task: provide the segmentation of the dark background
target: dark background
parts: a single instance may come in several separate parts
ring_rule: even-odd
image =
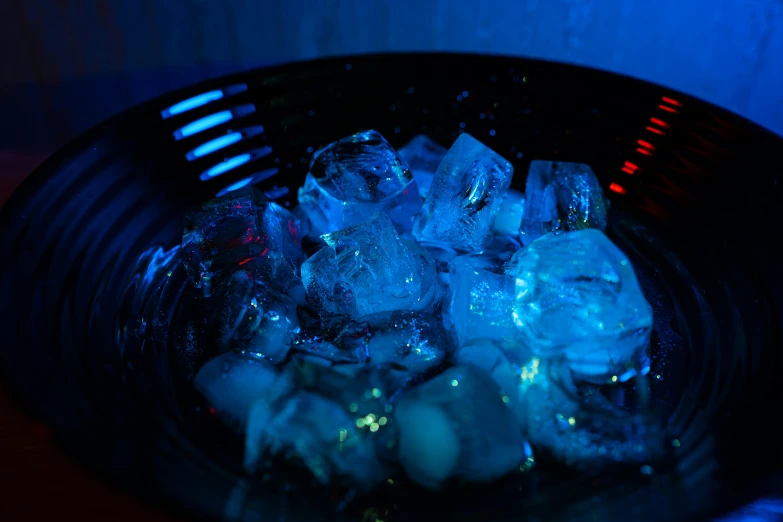
[[[783,0],[347,0],[0,0],[0,206],[25,175],[57,148],[100,121],[146,99],[193,82],[244,69],[288,61],[349,53],[431,50],[513,54],[563,61],[607,69],[663,84],[716,103],[783,135]],[[0,520],[85,520],[130,519],[169,520],[150,507],[100,482],[57,448],[46,425],[24,415],[0,385]]]
[[[163,92],[224,73],[269,64],[346,53],[429,50],[503,53],[570,62],[611,70],[669,86],[730,109],[781,134],[783,130],[783,0],[192,0],[0,0],[0,22],[2,75],[0,81],[1,146],[47,152],[110,115]]]

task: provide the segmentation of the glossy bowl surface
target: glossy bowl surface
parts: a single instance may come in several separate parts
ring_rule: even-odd
[[[357,56],[290,64],[217,79],[154,99],[99,125],[59,151],[26,180],[0,213],[0,275],[4,297],[0,317],[2,369],[21,399],[52,425],[60,441],[87,463],[127,487],[202,518],[240,520],[314,520],[334,518],[377,520],[426,520],[434,516],[458,520],[671,520],[710,516],[761,494],[782,479],[783,349],[781,338],[783,279],[778,240],[783,229],[781,184],[783,139],[731,113],[666,88],[608,73],[569,65],[510,57],[457,54],[401,54]],[[683,342],[666,344],[660,338],[652,372],[654,407],[678,443],[670,459],[651,474],[575,472],[563,469],[538,470],[521,479],[456,492],[396,498],[395,507],[383,500],[332,516],[329,492],[288,488],[242,474],[238,452],[190,419],[166,352],[123,353],[115,317],[137,257],[153,245],[173,246],[179,242],[183,210],[237,184],[254,183],[280,202],[293,204],[313,151],[336,139],[366,128],[376,128],[398,147],[420,132],[447,146],[464,129],[513,162],[516,188],[522,189],[530,159],[588,162],[597,173],[612,203],[612,236],[633,258],[650,300],[661,304],[655,328],[672,326]]]

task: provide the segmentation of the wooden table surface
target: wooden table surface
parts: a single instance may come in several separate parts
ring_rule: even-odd
[[[69,520],[88,522],[101,522],[123,520],[141,520],[153,522],[172,522],[180,519],[140,500],[106,483],[59,448],[46,424],[27,415],[10,394],[6,382],[0,379],[0,485],[0,520],[5,522],[28,521]],[[0,150],[0,208],[29,172],[45,159],[45,154],[24,153]]]

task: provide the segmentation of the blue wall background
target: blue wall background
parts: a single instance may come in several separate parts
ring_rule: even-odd
[[[134,1],[0,0],[0,32],[5,42],[1,45],[0,106],[3,115],[0,133],[0,148],[52,150],[88,127],[125,108],[173,88],[224,73],[272,63],[339,54],[384,51],[441,50],[515,54],[576,63],[606,69],[657,82],[722,105],[783,135],[783,0],[471,0],[138,0]]]

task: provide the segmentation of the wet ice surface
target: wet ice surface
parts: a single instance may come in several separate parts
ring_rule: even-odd
[[[582,376],[597,378],[603,377],[630,360],[639,351],[648,347],[652,325],[652,309],[645,299],[629,260],[602,232],[593,228],[569,233],[552,233],[542,237],[516,253],[509,263],[508,274],[514,277],[516,292],[513,313],[518,339],[536,355],[548,357],[564,356],[572,371]]]
[[[413,375],[425,372],[441,364],[450,350],[449,340],[441,321],[433,316],[407,312],[395,312],[369,315],[350,323],[337,337],[337,344],[350,352],[363,354],[364,362],[374,365],[394,365]]]
[[[279,292],[258,277],[254,271],[239,269],[215,288],[210,304],[209,323],[215,333],[219,349],[246,351],[278,363],[284,359],[288,351],[294,330],[298,327],[298,321],[295,304],[288,295]]]
[[[299,267],[304,259],[301,248],[300,221],[289,211],[277,204],[268,200],[256,189],[246,187],[210,201],[192,210],[185,215],[182,243],[182,253],[186,269],[193,285],[203,289],[205,296],[211,295],[213,287],[239,267],[252,271],[269,285],[285,291],[299,280]]]
[[[198,306],[183,306],[176,316],[149,321],[142,334],[165,340],[165,321],[170,321],[176,343],[187,338],[187,349],[212,358],[198,370],[193,384],[226,423],[244,434],[245,468],[255,474],[268,456],[283,457],[305,467],[320,482],[364,490],[402,475],[426,489],[461,481],[485,482],[532,467],[534,450],[576,467],[611,462],[645,462],[660,455],[661,432],[625,398],[643,388],[653,316],[628,259],[600,230],[606,228],[606,208],[600,186],[589,166],[533,161],[525,194],[509,189],[513,170],[509,162],[465,133],[447,150],[419,135],[397,153],[380,134],[369,130],[332,143],[314,155],[306,183],[292,212],[269,201],[255,189],[245,188],[204,204],[187,215],[181,251],[147,253],[143,261],[157,273],[169,270],[171,283],[140,279],[139,290],[150,303],[131,306],[143,318],[156,318],[158,296],[184,286]]]
[[[592,169],[587,165],[576,163],[541,161],[533,161],[528,172],[525,194],[525,207],[520,232],[523,243],[527,245],[544,234],[558,230],[571,231],[593,228],[604,230],[607,223],[607,211],[602,189]]]
[[[498,234],[502,236],[517,236],[521,226],[524,212],[525,198],[524,194],[513,189],[508,189],[506,196],[501,204],[493,224],[493,230]]]
[[[452,367],[438,376],[403,395],[397,408],[396,418],[399,434],[399,451],[401,464],[412,480],[426,487],[437,488],[447,479],[457,477],[475,481],[488,481],[499,477],[518,467],[525,456],[525,442],[508,405],[504,402],[501,390],[484,370],[470,365]]]
[[[482,259],[471,260],[465,256],[459,256],[452,261],[450,267],[451,297],[446,319],[455,332],[460,346],[477,337],[484,337],[502,339],[516,335],[516,327],[513,320],[513,313],[515,286],[514,278],[504,273],[496,274],[483,267]]]
[[[466,252],[479,251],[490,238],[492,224],[511,182],[513,168],[509,162],[468,134],[463,133],[456,140],[439,166],[424,204],[414,222],[413,235],[420,242],[445,244]]]
[[[316,479],[325,484],[335,475],[347,476],[355,483],[364,487],[372,486],[384,477],[384,471],[375,453],[371,437],[357,427],[349,412],[336,403],[318,394],[302,391],[271,404],[263,399],[254,405],[246,439],[247,448],[245,466],[252,470],[257,464],[257,458],[262,452],[262,447],[271,454],[283,453],[299,460],[310,470]]]
[[[280,377],[273,366],[266,361],[251,356],[235,353],[226,353],[210,360],[199,370],[194,381],[195,386],[210,402],[222,417],[241,425],[245,425],[252,403],[263,397],[266,402],[286,394],[290,389],[290,381]]]
[[[657,425],[641,413],[635,412],[625,404],[612,402],[601,394],[598,388],[583,381],[574,381],[569,366],[561,359],[536,357],[521,344],[502,339],[476,338],[459,349],[456,356],[457,365],[472,364],[485,370],[497,384],[520,429],[533,446],[548,451],[557,459],[571,466],[595,468],[608,462],[648,462],[663,455],[663,434]],[[625,393],[629,390],[617,387],[617,391]]]
[[[427,294],[429,289],[423,289],[419,266],[416,259],[398,235],[390,220],[384,214],[376,213],[369,220],[345,229],[323,236],[327,245],[309,258],[302,266],[302,275],[309,302],[319,311],[336,314],[344,314],[354,318],[373,313],[401,309],[416,308]]]
[[[426,197],[438,167],[448,151],[446,148],[436,143],[425,135],[417,135],[409,142],[399,150],[400,157],[406,161],[409,165],[422,197]]]
[[[410,230],[413,217],[421,206],[421,200],[416,182],[407,164],[381,134],[375,131],[364,131],[337,141],[316,152],[312,160],[304,186],[299,191],[298,198],[302,209],[308,216],[315,232],[323,234],[343,229],[365,221],[378,211],[384,212],[401,231]]]

